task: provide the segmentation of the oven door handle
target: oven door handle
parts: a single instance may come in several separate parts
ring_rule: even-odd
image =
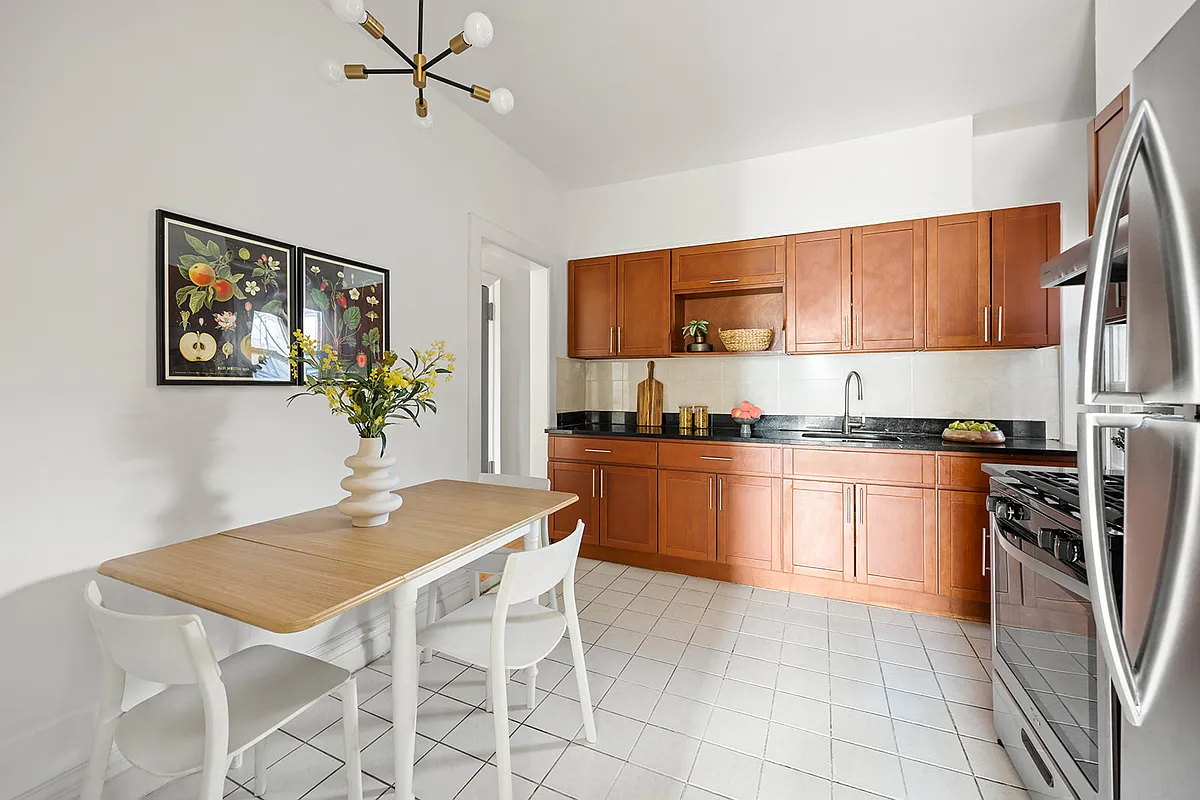
[[[1018,544],[1011,541],[1012,534],[1006,531],[998,523],[996,527],[999,534],[995,538],[1006,554],[1018,562],[1025,568],[1029,569],[1056,584],[1062,588],[1085,600],[1090,597],[1087,584],[1071,576],[1044,563],[1021,550]]]

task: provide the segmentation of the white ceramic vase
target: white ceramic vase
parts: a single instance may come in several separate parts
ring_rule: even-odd
[[[381,456],[384,441],[380,438],[360,438],[358,452],[344,460],[344,464],[352,470],[352,474],[341,481],[341,487],[350,492],[350,496],[339,502],[337,506],[340,512],[350,517],[354,527],[372,527],[386,523],[391,512],[402,506],[402,497],[391,492],[399,486],[399,479],[389,471],[397,458]]]

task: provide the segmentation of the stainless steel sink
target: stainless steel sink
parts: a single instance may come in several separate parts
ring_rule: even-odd
[[[892,434],[856,431],[845,434],[835,431],[809,431],[800,434],[801,438],[807,438],[827,440],[897,442],[902,441],[902,437]]]

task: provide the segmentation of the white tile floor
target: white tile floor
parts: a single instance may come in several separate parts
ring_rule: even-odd
[[[873,800],[1028,800],[1019,778],[997,742],[991,721],[990,652],[987,626],[796,594],[766,590],[580,559],[577,578],[581,623],[599,736],[594,746],[585,742],[566,642],[540,667],[538,704],[532,713],[523,707],[525,692],[514,680],[510,690],[515,796],[521,800]],[[484,710],[484,673],[439,657],[421,668],[415,789],[419,800],[482,800],[496,796],[492,723]],[[329,697],[270,739],[269,800],[328,800],[345,797],[339,703]],[[359,673],[365,797],[378,798],[392,782],[389,667],[386,657]],[[228,798],[249,800],[250,763],[230,774]],[[194,797],[195,783],[184,778],[153,793],[153,800]]]

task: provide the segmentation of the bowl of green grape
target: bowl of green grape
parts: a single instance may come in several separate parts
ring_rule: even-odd
[[[943,431],[942,438],[948,441],[979,443],[1004,443],[1005,435],[992,422],[964,421],[954,421]]]

